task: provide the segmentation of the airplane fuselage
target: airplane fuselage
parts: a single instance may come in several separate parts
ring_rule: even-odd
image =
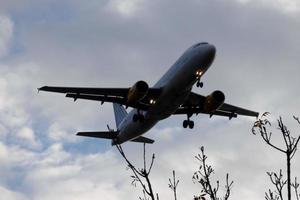
[[[198,43],[187,49],[184,53],[171,67],[153,87],[162,89],[162,92],[158,99],[156,99],[154,104],[150,107],[148,111],[138,111],[137,109],[133,109],[121,123],[118,128],[119,133],[117,137],[117,142],[122,143],[137,138],[152,128],[159,121],[169,117],[171,115],[182,105],[189,96],[193,86],[200,77],[207,71],[214,59],[216,50],[213,45],[206,43]],[[140,114],[144,115],[144,120],[135,122],[132,117],[136,114]]]

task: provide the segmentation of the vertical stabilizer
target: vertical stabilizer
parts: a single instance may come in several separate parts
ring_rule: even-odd
[[[119,125],[127,115],[127,113],[124,107],[116,103],[113,103],[114,112],[116,125],[116,126],[118,129]]]

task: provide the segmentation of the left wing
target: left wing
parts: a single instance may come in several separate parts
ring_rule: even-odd
[[[149,88],[147,92],[147,95],[140,101],[132,102],[128,102],[128,99],[127,99],[130,88],[98,88],[76,87],[58,87],[48,86],[44,86],[40,88],[38,88],[38,91],[43,91],[61,93],[65,93],[66,97],[73,98],[75,102],[77,99],[81,99],[99,101],[102,103],[105,102],[109,102],[116,103],[127,106],[140,109],[143,110],[148,110],[148,109],[150,105],[150,100],[153,99],[157,99],[161,92],[161,88]]]
[[[258,117],[259,113],[254,111],[249,110],[239,107],[225,103],[222,104],[218,109],[213,112],[206,112],[203,107],[204,106],[196,106],[199,105],[203,105],[203,103],[206,99],[206,97],[192,92],[191,93],[185,104],[184,104],[180,107],[178,109],[174,114],[185,114],[189,115],[202,113],[203,114],[207,114],[211,116],[214,115],[225,116],[230,118],[235,118],[239,115],[249,116]]]

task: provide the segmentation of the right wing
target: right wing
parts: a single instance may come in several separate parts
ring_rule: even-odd
[[[109,102],[116,103],[127,106],[140,109],[143,110],[148,110],[148,109],[150,105],[150,99],[157,99],[161,92],[161,88],[149,88],[148,92],[145,98],[141,101],[128,103],[127,99],[128,93],[130,88],[98,88],[76,87],[58,87],[48,86],[44,86],[40,88],[38,88],[38,91],[43,91],[61,93],[65,93],[66,97],[73,98],[75,102],[77,99],[81,99],[99,101],[102,103],[105,102]]]
[[[224,103],[218,110],[226,112],[233,113],[240,115],[256,117],[260,116],[259,115],[259,113],[257,112],[246,109],[236,106],[230,104]]]

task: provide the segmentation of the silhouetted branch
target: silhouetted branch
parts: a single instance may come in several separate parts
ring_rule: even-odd
[[[117,144],[116,146],[118,150],[121,155],[125,160],[129,169],[131,170],[133,174],[131,177],[133,179],[132,184],[132,185],[136,186],[136,182],[137,182],[141,185],[143,189],[143,193],[144,197],[143,198],[139,197],[140,200],[148,200],[150,196],[150,198],[151,200],[155,200],[155,196],[153,191],[151,182],[149,176],[150,173],[154,162],[155,157],[153,153],[152,157],[151,162],[149,169],[147,171],[146,155],[145,145],[144,143],[143,150],[143,159],[144,166],[142,169],[138,169],[129,161],[124,152],[121,146],[122,145]],[[159,198],[157,193],[156,196],[156,200],[160,199]],[[143,178],[144,180],[144,181],[142,180]],[[146,183],[143,182],[145,181]],[[149,197],[146,196],[148,195]]]
[[[226,183],[225,188],[226,192],[222,198],[218,197],[218,192],[220,184],[219,185],[219,180],[216,181],[216,186],[214,187],[212,186],[210,178],[212,174],[214,171],[212,167],[206,163],[207,156],[204,153],[204,149],[203,145],[200,149],[201,153],[194,157],[201,162],[200,163],[199,170],[194,173],[193,178],[194,182],[198,182],[201,186],[201,192],[200,196],[194,197],[195,200],[205,200],[205,196],[208,195],[211,200],[218,200],[222,199],[226,200],[230,197],[232,184],[233,184],[233,181],[229,181],[229,176],[227,172],[226,177]]]
[[[279,200],[279,196],[275,194],[274,195],[274,191],[273,193],[269,188],[268,192],[265,192],[265,199],[268,200]]]
[[[265,200],[279,200],[277,199],[283,200],[282,192],[285,185],[287,185],[287,200],[291,200],[291,187],[294,187],[297,200],[299,200],[299,196],[298,191],[299,184],[297,183],[297,179],[295,179],[295,183],[291,184],[291,160],[294,156],[297,150],[297,146],[300,139],[300,135],[296,138],[293,137],[287,127],[283,122],[282,117],[277,120],[279,130],[284,142],[285,147],[281,148],[271,143],[271,139],[272,133],[267,130],[271,125],[270,121],[265,118],[270,113],[264,113],[254,124],[252,128],[252,132],[255,136],[257,132],[259,132],[264,141],[270,146],[275,149],[285,154],[286,155],[287,175],[287,179],[283,180],[282,170],[277,174],[273,172],[272,173],[268,172],[268,174],[272,183],[276,188],[276,194],[270,190],[265,195]],[[298,117],[292,116],[297,122],[300,125],[300,121]]]
[[[297,181],[297,177],[295,177],[295,180],[293,184],[292,182],[292,187],[294,188],[296,199],[299,200],[300,196],[298,191],[299,187],[299,183]]]
[[[300,123],[300,121],[298,117],[294,116],[293,117],[298,123],[299,125]]]
[[[271,190],[269,190],[269,198],[267,198],[268,196],[266,195],[266,199],[273,199],[271,198],[283,200],[283,189],[287,182],[287,180],[283,180],[282,170],[280,170],[279,175],[277,173],[273,172],[267,172],[268,176],[269,176],[270,180],[272,183],[276,188],[276,193],[271,192]]]
[[[257,129],[264,141],[270,146],[279,151],[283,153],[285,153],[286,152],[282,149],[278,147],[271,143],[271,140],[272,132],[268,132],[267,129],[267,127],[271,127],[271,123],[268,119],[264,119],[264,117],[268,116],[270,114],[267,112],[265,112],[260,119],[257,120],[254,124],[252,128],[252,132],[255,136],[257,133]]]
[[[174,194],[174,199],[177,200],[177,188],[179,181],[180,180],[176,180],[176,177],[174,169],[173,172],[173,179],[172,181],[169,177],[169,189],[170,187],[173,192]]]
[[[229,182],[229,175],[227,172],[226,177],[226,183],[225,187],[226,191],[224,198],[226,200],[228,199],[231,193],[231,189],[233,182],[234,181]]]

